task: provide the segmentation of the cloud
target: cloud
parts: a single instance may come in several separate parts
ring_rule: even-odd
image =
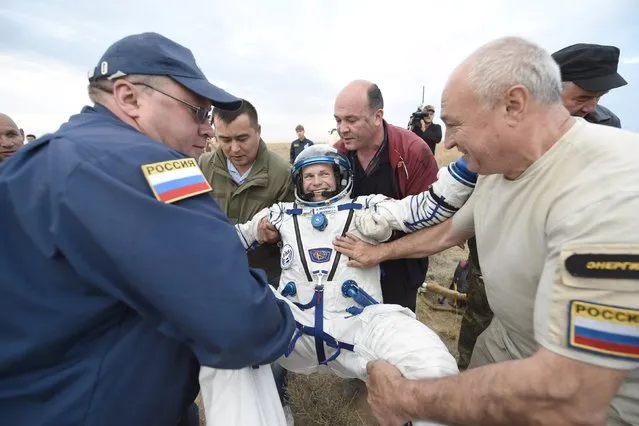
[[[622,58],[621,60],[621,63],[626,64],[639,64],[639,56],[637,56],[635,57]]]
[[[0,83],[0,110],[19,115],[32,127],[55,129],[70,113],[78,111],[85,102],[86,72],[112,42],[126,35],[146,31],[158,31],[190,48],[209,79],[232,93],[249,99],[257,107],[265,139],[269,141],[294,139],[294,125],[303,123],[310,138],[324,139],[334,124],[332,113],[334,99],[339,90],[351,80],[363,78],[376,82],[382,90],[386,103],[385,114],[390,122],[404,126],[410,114],[421,101],[422,86],[425,86],[425,101],[437,106],[446,80],[455,66],[482,43],[501,36],[518,35],[528,38],[553,51],[573,43],[586,42],[618,45],[628,57],[623,63],[636,64],[635,40],[639,39],[639,29],[633,21],[639,10],[635,0],[615,0],[602,9],[600,0],[537,1],[505,0],[427,2],[420,0],[335,0],[288,2],[190,0],[188,8],[177,8],[168,0],[111,1],[107,3],[90,4],[68,0],[25,0],[0,7],[0,39],[7,43],[1,48],[3,77],[10,75],[14,81]],[[622,115],[632,116],[632,107],[611,93],[612,105],[624,123],[633,124]],[[57,96],[41,96],[55,87]],[[29,111],[24,104],[39,106]],[[52,84],[52,74],[59,81]]]
[[[88,102],[88,98],[86,94],[86,84],[81,84],[86,78],[86,73],[79,69],[70,67],[63,63],[49,58],[0,53],[0,67],[3,71],[0,81],[0,90],[1,96],[0,111],[8,113],[26,133],[33,133],[38,135],[55,130],[73,114],[77,113],[80,107]]]

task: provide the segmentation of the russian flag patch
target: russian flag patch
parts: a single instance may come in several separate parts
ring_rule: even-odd
[[[158,200],[167,203],[171,203],[197,195],[211,191],[212,189],[202,173],[195,159],[189,158],[184,159],[179,159],[157,163],[141,165],[141,169],[155,196]]]
[[[621,358],[635,360],[639,359],[639,310],[572,300],[570,304],[569,333],[569,343],[571,347],[599,354]]]

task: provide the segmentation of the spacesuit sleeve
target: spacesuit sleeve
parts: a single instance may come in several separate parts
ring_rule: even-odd
[[[270,212],[270,208],[265,208],[260,211],[250,220],[244,223],[235,225],[235,228],[245,249],[250,250],[260,245],[258,238],[258,224],[263,218],[268,216]]]
[[[464,204],[473,191],[477,178],[476,174],[468,170],[462,157],[447,167],[439,169],[437,181],[425,192],[399,200],[388,199],[375,203],[374,210],[386,220],[392,229],[404,232],[413,232],[423,228],[433,226],[442,222],[454,215]]]
[[[70,174],[60,179],[62,183],[52,198],[52,207],[55,214],[52,230],[59,252],[88,284],[126,304],[168,337],[184,342],[190,346],[203,365],[219,368],[238,368],[272,362],[284,353],[294,330],[294,321],[289,308],[274,297],[264,276],[249,268],[246,254],[234,228],[209,193],[191,196],[169,204],[156,199],[141,171],[141,164],[174,159],[165,151],[151,155],[133,150],[114,158],[79,162]]]

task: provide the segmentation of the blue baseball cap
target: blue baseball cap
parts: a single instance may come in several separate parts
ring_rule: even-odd
[[[228,110],[235,110],[240,107],[242,100],[228,93],[222,89],[210,83],[198,66],[191,51],[185,47],[157,33],[149,32],[128,36],[112,44],[101,57],[97,66],[89,72],[89,81],[104,79],[112,80],[131,74],[154,75],[168,76],[191,91],[211,101],[214,106]]]

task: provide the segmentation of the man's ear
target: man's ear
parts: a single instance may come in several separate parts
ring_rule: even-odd
[[[525,113],[529,107],[530,99],[530,93],[527,88],[522,85],[515,85],[506,91],[505,98],[505,113],[506,119],[509,124],[513,125],[523,120]]]
[[[113,89],[113,97],[114,101],[123,112],[132,118],[138,118],[140,115],[140,97],[141,89],[130,82],[123,79],[119,79],[114,82]]]
[[[261,126],[262,125],[258,124],[256,130],[258,137],[259,138],[261,138]]]
[[[375,124],[377,125],[381,125],[383,121],[383,117],[384,113],[383,109],[379,108],[375,113]]]
[[[23,138],[24,138],[24,131],[21,127],[19,130],[19,131]]]

